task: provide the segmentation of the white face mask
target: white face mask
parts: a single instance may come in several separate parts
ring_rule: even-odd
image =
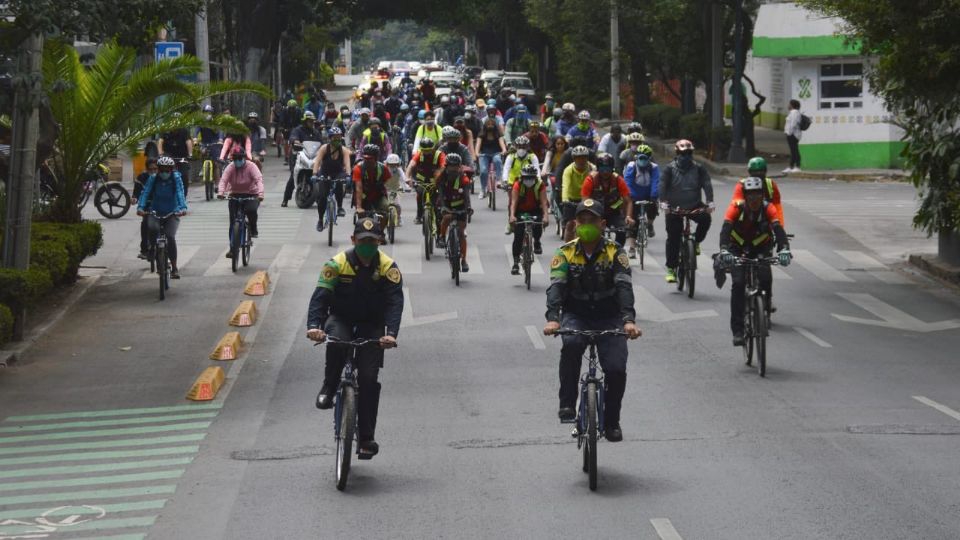
[[[518,149],[517,152],[516,151],[518,157],[523,158],[527,156],[528,150],[524,149]]]
[[[536,179],[523,179],[523,182],[522,180],[524,186],[529,188],[534,186],[536,182]]]

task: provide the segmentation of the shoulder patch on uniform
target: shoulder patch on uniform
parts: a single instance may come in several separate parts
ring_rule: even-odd
[[[401,273],[397,267],[392,267],[387,271],[385,275],[388,280],[393,283],[400,283],[401,279]]]
[[[558,254],[553,257],[551,261],[551,269],[556,269],[560,267],[565,261],[565,260],[562,256]]]
[[[630,266],[629,260],[628,256],[624,253],[622,252],[618,255],[617,259],[620,264],[625,268],[629,268]]]
[[[334,266],[330,265],[325,265],[322,270],[321,275],[324,280],[330,281],[334,279],[338,276],[338,271]]]

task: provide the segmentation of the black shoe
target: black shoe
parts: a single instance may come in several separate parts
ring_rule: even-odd
[[[623,440],[623,435],[619,423],[615,423],[610,426],[605,428],[605,437],[607,441],[612,442],[619,442]]]
[[[511,274],[514,275],[519,275],[520,273],[519,264],[515,261],[513,265],[511,268]]]
[[[768,310],[770,314],[772,314],[777,312],[777,307],[771,304]]]
[[[379,445],[375,440],[371,439],[367,440],[359,440],[359,446],[358,459],[365,460],[373,459],[372,458],[379,453]]]
[[[171,279],[180,279],[181,277],[179,272],[177,268],[173,268],[171,271],[170,276]]]
[[[442,249],[446,247],[446,243],[444,239],[440,238],[436,238],[436,247]]]
[[[143,260],[148,260],[149,256],[148,252],[144,251],[142,251],[138,253],[137,258]]]
[[[338,217],[345,217],[346,213],[344,209],[339,207],[337,213]]]
[[[258,238],[258,232],[251,232],[251,238]]]
[[[225,258],[231,259],[233,258],[232,251],[228,251],[225,256]]]
[[[543,252],[541,243],[539,242],[535,242],[534,247],[534,253],[539,255]]]
[[[316,401],[316,408],[323,410],[329,409],[333,407],[334,397],[334,393],[327,386],[323,386],[318,394]]]
[[[741,347],[744,346],[745,342],[744,337],[742,334],[735,334],[734,333],[732,343],[733,341],[733,346],[737,347]]]
[[[469,271],[469,266],[466,260],[461,260],[461,265],[460,263],[462,273],[468,273]]]
[[[318,220],[316,227],[316,231],[318,232],[322,232],[324,229],[324,225],[323,220]]]
[[[414,223],[414,224],[418,225],[422,224],[422,217],[416,217]]]
[[[653,226],[652,223],[649,227],[648,225],[648,238],[654,238],[655,236],[655,231]]]
[[[558,416],[561,422],[573,422],[576,418],[576,412],[574,407],[560,407],[558,412]]]
[[[288,201],[283,201],[280,206],[283,207],[288,207]]]

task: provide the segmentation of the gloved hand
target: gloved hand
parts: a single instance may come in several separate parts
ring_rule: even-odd
[[[725,266],[730,266],[734,264],[735,258],[733,254],[726,249],[720,251],[719,258],[721,263]]]
[[[669,205],[667,202],[663,201],[662,200],[659,204],[660,209],[666,212],[667,211],[669,210]]]
[[[792,259],[792,254],[789,249],[782,249],[778,254],[779,264],[784,267],[789,266]]]
[[[708,203],[708,213],[712,213],[715,211],[716,207],[716,203],[712,201]]]

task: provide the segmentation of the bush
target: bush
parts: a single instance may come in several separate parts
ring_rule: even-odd
[[[705,114],[699,113],[681,116],[679,120],[679,137],[689,139],[699,148],[708,146],[710,139],[710,123],[709,119]]]
[[[35,240],[31,242],[30,257],[31,268],[41,269],[47,272],[51,281],[56,284],[72,283],[75,279],[79,264],[74,265],[68,248],[52,240]]]
[[[729,126],[722,126],[717,128],[710,128],[709,133],[709,140],[710,152],[714,159],[724,159],[728,152],[732,141],[732,128]]]
[[[643,126],[645,131],[651,135],[672,138],[677,137],[680,132],[680,120],[681,114],[679,109],[661,104],[644,105],[637,108],[637,117]]]
[[[12,312],[6,305],[0,304],[0,345],[1,345],[9,341],[12,335],[14,320]]]
[[[328,63],[322,62],[319,67],[319,72],[317,76],[319,86],[323,88],[331,88],[335,85],[334,70]]]
[[[26,270],[20,270],[9,268],[0,268],[0,304],[11,306],[28,307],[32,305],[51,290],[53,286],[50,274],[47,270],[39,268],[30,268]]]
[[[31,263],[48,269],[55,284],[74,282],[80,265],[85,258],[96,253],[102,244],[102,228],[98,222],[83,222],[75,224],[49,223],[42,222],[33,224],[31,232]],[[61,252],[65,254],[65,261],[61,261]]]

